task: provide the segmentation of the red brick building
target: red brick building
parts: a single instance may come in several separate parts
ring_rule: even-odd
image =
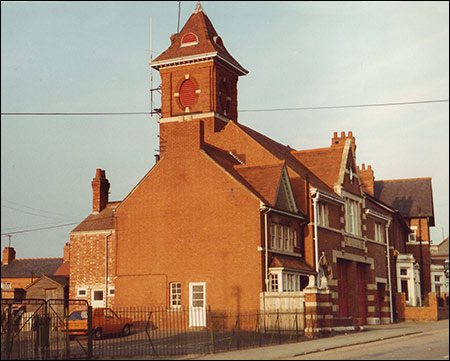
[[[352,132],[334,133],[330,147],[310,150],[297,150],[279,143],[239,123],[237,88],[238,78],[248,73],[230,54],[199,4],[179,34],[172,35],[170,47],[152,62],[151,66],[160,72],[162,99],[160,126],[160,157],[155,165],[121,202],[108,202],[109,182],[99,168],[93,182],[93,211],[71,234],[71,297],[87,298],[94,305],[104,305],[106,296],[110,305],[163,305],[168,308],[191,307],[204,311],[207,304],[218,310],[255,310],[270,306],[270,296],[277,295],[301,298],[311,275],[317,278],[319,287],[330,295],[332,316],[360,318],[365,323],[389,322],[393,319],[392,296],[397,290],[396,254],[413,257],[405,246],[410,229],[394,206],[375,197],[373,171],[356,165],[356,143]],[[191,326],[202,326],[204,318],[191,322]]]

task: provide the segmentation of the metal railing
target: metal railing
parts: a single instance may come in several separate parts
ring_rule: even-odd
[[[167,356],[216,353],[247,348],[295,342],[304,340],[305,318],[303,312],[297,310],[289,311],[272,311],[262,312],[258,310],[241,312],[215,310],[211,308],[188,308],[168,309],[164,307],[114,307],[111,313],[104,313],[99,309],[92,309],[88,305],[66,302],[69,300],[50,301],[39,300],[33,305],[34,309],[21,313],[27,320],[15,317],[11,311],[8,316],[2,312],[2,359],[82,359],[106,357],[116,358],[134,356]],[[85,309],[88,313],[91,332],[83,335],[73,336],[64,331],[68,328],[67,315],[75,309]],[[18,325],[15,329],[14,322]]]

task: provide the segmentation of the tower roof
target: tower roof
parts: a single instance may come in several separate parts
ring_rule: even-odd
[[[230,67],[239,75],[245,75],[249,72],[241,66],[229,53],[225,47],[221,38],[217,33],[208,17],[203,10],[199,2],[194,11],[180,32],[171,36],[171,43],[170,47],[149,64],[154,68],[158,70],[162,67],[209,59],[216,59]]]

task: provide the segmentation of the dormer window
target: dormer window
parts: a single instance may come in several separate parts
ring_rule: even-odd
[[[183,47],[197,45],[199,42],[198,36],[196,34],[192,33],[188,33],[184,35],[181,40],[181,44],[180,47]]]
[[[214,38],[213,38],[216,44],[223,48],[223,42],[220,36],[214,36]]]

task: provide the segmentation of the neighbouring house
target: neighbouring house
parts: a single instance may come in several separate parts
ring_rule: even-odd
[[[420,290],[420,295],[416,294],[416,298],[423,299],[431,292],[431,278],[430,227],[435,226],[432,187],[432,182],[431,178],[415,178],[411,179],[383,180],[378,180],[374,182],[374,196],[385,203],[398,210],[405,220],[412,231],[408,238],[407,246],[407,250],[410,255],[409,258],[403,260],[405,267],[411,269],[411,265],[414,265],[414,272],[420,276],[418,286]],[[400,262],[400,258],[396,261]]]
[[[95,177],[92,181],[93,197],[93,204],[92,213],[70,232],[70,282],[69,295],[71,299],[85,299],[94,307],[102,307],[107,303],[109,307],[114,305],[115,265],[115,240],[114,211],[121,202],[108,202],[108,194],[110,185],[103,170],[97,168]]]
[[[21,298],[25,297],[26,287],[44,275],[53,276],[68,259],[68,244],[66,244],[64,253],[65,257],[61,258],[42,258],[20,259],[15,258],[16,253],[13,247],[5,247],[3,254],[3,259],[1,269],[1,282],[2,298]],[[64,275],[68,276],[67,271]]]
[[[443,292],[448,293],[449,291],[449,237],[448,237],[438,245],[430,245],[431,261],[431,291],[438,294]]]
[[[160,153],[155,165],[121,202],[109,202],[108,193],[110,184],[103,169],[97,169],[93,184],[93,212],[71,232],[70,251],[70,298],[87,299],[92,306],[162,306],[175,311],[183,307],[205,313],[207,304],[216,310],[229,311],[263,310],[280,307],[280,299],[306,300],[304,295],[316,287],[327,295],[327,317],[359,319],[362,324],[390,323],[395,319],[394,293],[417,290],[416,283],[420,279],[416,265],[427,257],[419,258],[415,248],[409,246],[410,227],[420,226],[421,238],[426,235],[418,213],[404,213],[378,192],[372,169],[358,166],[356,160],[356,140],[352,132],[333,133],[330,146],[317,149],[299,150],[281,144],[238,122],[237,79],[249,73],[230,54],[202,7],[198,5],[180,32],[171,36],[171,46],[150,63],[161,75]],[[189,326],[205,326],[205,317],[191,317]],[[427,226],[435,224],[431,209]],[[407,276],[402,265],[407,264]]]

